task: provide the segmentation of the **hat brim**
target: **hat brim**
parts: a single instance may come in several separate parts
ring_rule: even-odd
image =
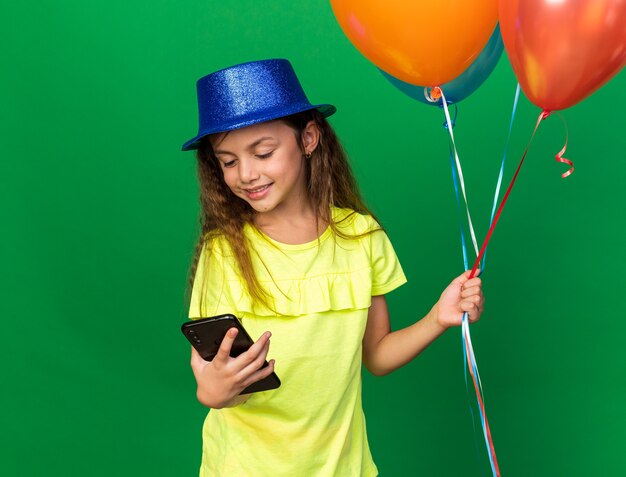
[[[211,134],[220,133],[234,130],[264,122],[277,119],[301,112],[316,109],[326,118],[336,112],[336,107],[329,104],[322,104],[320,105],[298,105],[292,108],[282,108],[278,110],[269,110],[261,114],[256,112],[253,117],[243,117],[239,118],[235,121],[204,130],[198,132],[196,136],[183,144],[182,151],[185,151],[198,149],[201,139]]]

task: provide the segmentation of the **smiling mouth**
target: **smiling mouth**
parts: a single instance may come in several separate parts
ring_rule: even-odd
[[[245,194],[249,200],[260,200],[264,198],[269,194],[269,190],[273,184],[273,183],[251,189],[242,189]]]
[[[261,192],[265,190],[271,186],[271,184],[267,184],[263,186],[262,186],[252,189],[243,189],[246,193],[251,194],[257,193]]]

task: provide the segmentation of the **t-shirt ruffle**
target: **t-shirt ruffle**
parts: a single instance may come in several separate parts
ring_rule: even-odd
[[[231,303],[236,304],[236,308],[240,313],[258,316],[297,316],[322,313],[330,311],[352,310],[368,308],[371,304],[371,268],[363,268],[359,270],[303,278],[295,280],[289,280],[260,283],[272,299],[270,303],[271,308],[260,303],[253,302],[247,291],[243,288],[240,280],[233,280],[227,279],[228,285],[225,291]]]

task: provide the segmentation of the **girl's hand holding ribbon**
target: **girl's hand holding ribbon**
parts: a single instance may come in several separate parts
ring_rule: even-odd
[[[463,313],[467,311],[469,322],[472,323],[478,321],[482,313],[484,306],[484,299],[481,279],[477,277],[469,278],[471,271],[468,270],[458,277],[453,280],[443,292],[439,300],[435,306],[437,321],[438,324],[445,328],[461,325]]]

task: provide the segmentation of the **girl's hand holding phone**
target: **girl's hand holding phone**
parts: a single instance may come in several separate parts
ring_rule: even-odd
[[[269,349],[271,332],[266,332],[245,352],[234,358],[229,355],[238,332],[237,328],[231,328],[226,334],[215,357],[212,361],[205,361],[192,346],[191,366],[197,383],[197,398],[205,406],[216,409],[235,406],[247,400],[248,395],[239,395],[243,390],[250,385],[270,375],[274,370],[274,360],[270,361],[268,366],[263,368]]]
[[[481,279],[477,277],[469,279],[470,271],[468,270],[451,282],[449,286],[445,289],[436,305],[437,311],[437,320],[438,324],[445,328],[461,325],[463,313],[468,312],[468,318],[470,323],[478,321],[483,310],[484,302]]]

